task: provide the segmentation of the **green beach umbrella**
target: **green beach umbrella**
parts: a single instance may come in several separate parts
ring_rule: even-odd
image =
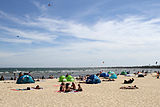
[[[74,78],[70,75],[69,75],[66,77],[67,81],[74,82]]]
[[[122,70],[121,75],[127,75],[127,74],[124,70],[123,72]]]
[[[65,76],[63,75],[59,77],[59,82],[67,82],[67,80]]]

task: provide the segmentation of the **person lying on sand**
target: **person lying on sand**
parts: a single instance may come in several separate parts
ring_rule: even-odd
[[[104,80],[101,81],[116,81],[114,79],[110,79],[109,77],[109,79],[107,78]]]
[[[124,87],[120,87],[120,89],[140,89],[135,85],[133,86],[129,86],[125,87],[124,85]]]
[[[44,89],[38,85],[35,87],[31,87],[34,89]]]
[[[78,85],[78,89],[75,91],[83,91],[81,86],[80,85],[79,83]]]

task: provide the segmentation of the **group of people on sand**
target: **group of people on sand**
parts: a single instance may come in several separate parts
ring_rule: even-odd
[[[74,82],[73,81],[71,86],[70,83],[66,83],[66,85],[63,81],[60,86],[60,92],[65,92],[78,91],[83,91],[81,86],[82,85],[78,84],[78,89],[76,89],[76,86]]]

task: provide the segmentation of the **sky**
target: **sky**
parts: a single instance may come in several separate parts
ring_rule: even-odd
[[[160,0],[0,0],[0,67],[86,67],[97,66],[95,67],[103,66],[107,67],[114,66],[123,66],[146,65],[154,65],[156,61],[160,62],[160,13],[159,15],[160,7]],[[48,6],[49,3],[52,6]]]

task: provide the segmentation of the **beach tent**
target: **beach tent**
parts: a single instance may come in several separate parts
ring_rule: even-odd
[[[128,74],[124,71],[122,71],[120,75],[125,75]]]
[[[145,76],[141,73],[138,73],[138,77],[143,77]]]
[[[108,78],[113,79],[117,79],[117,75],[114,73],[115,74],[110,74],[112,75]]]
[[[100,77],[109,77],[109,74],[108,74],[104,72],[100,74]]]
[[[63,75],[59,77],[59,82],[66,82],[67,80],[65,76]]]
[[[101,83],[101,81],[98,76],[94,75],[91,75],[91,76],[87,78],[86,83],[89,84],[96,84]]]
[[[27,75],[21,75],[23,76],[19,77],[16,83],[19,84],[34,83],[36,82],[34,80],[31,76]]]
[[[69,75],[66,77],[67,81],[74,82],[74,78],[70,75]]]

